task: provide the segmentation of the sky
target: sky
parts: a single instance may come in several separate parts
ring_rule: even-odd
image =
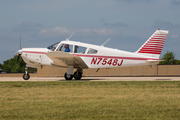
[[[45,48],[56,42],[64,40],[70,36],[75,31],[74,35],[73,35],[70,40],[99,45],[104,43],[108,38],[112,39],[104,46],[107,47],[114,48],[127,51],[134,52],[139,49],[144,42],[159,28],[162,30],[170,30],[160,57],[168,51],[175,53],[175,58],[180,60],[180,0],[28,0],[1,0],[0,3],[0,63],[13,57],[16,51],[20,49],[20,34],[22,43],[21,44],[22,48]]]

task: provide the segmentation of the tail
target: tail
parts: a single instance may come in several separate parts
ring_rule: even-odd
[[[158,58],[159,60],[160,55],[164,45],[166,38],[168,34],[168,31],[164,30],[159,30],[159,29],[143,44],[136,52],[136,53],[141,54],[148,56]]]

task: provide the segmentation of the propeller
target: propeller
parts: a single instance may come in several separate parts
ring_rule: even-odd
[[[18,62],[21,55],[20,53],[17,58],[17,61],[15,62]]]
[[[18,55],[17,60],[18,63],[20,56],[21,58],[22,50],[19,50],[14,54]]]

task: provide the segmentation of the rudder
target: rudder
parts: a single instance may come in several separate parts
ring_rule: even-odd
[[[160,30],[158,29],[143,45],[135,52],[141,54],[148,56],[159,58],[160,55],[162,50],[167,36],[169,32],[166,30]]]

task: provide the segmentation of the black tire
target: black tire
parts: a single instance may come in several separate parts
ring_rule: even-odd
[[[24,80],[29,80],[30,76],[29,73],[25,74],[24,72],[23,77]]]
[[[82,76],[82,73],[81,72],[77,72],[77,70],[74,74],[75,81],[76,80],[80,80]]]
[[[67,73],[65,73],[64,76],[65,79],[68,80],[72,80],[73,76],[74,75],[70,75],[68,78]]]

